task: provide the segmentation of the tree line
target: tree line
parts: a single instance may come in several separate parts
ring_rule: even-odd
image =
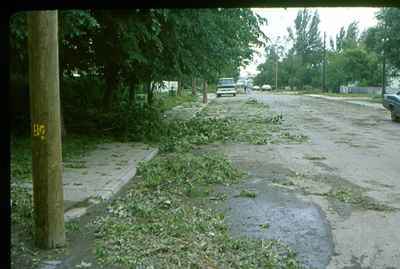
[[[250,62],[253,56],[254,47],[262,46],[265,36],[259,27],[267,21],[246,8],[220,8],[216,9],[146,9],[124,10],[64,10],[59,12],[59,25],[60,87],[63,112],[70,110],[67,117],[84,107],[87,111],[91,109],[108,113],[119,110],[121,103],[134,103],[137,92],[147,93],[149,104],[153,101],[154,82],[169,80],[179,81],[179,89],[192,84],[194,89],[196,80],[212,81],[222,76],[238,76],[240,66]],[[26,11],[12,15],[10,22],[10,70],[11,90],[15,92],[27,88],[28,65],[27,48]],[[78,79],[72,75],[77,72],[81,75]]]
[[[326,90],[336,91],[343,85],[354,84],[358,86],[381,86],[383,81],[383,63],[385,58],[387,67],[385,73],[386,79],[399,73],[400,67],[400,8],[382,8],[376,13],[377,25],[360,32],[358,22],[354,21],[346,27],[342,27],[335,37],[324,43],[319,27],[320,18],[317,10],[313,12],[307,9],[299,11],[295,20],[294,29],[288,27],[288,34],[284,39],[279,38],[266,46],[266,61],[257,67],[259,73],[254,80],[255,84],[275,84],[276,67],[278,67],[278,84],[280,88],[288,86],[292,89],[323,88],[323,66],[325,57],[326,69]],[[290,48],[284,44],[291,44]]]

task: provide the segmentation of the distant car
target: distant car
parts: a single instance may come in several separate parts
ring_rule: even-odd
[[[237,93],[243,92],[244,93],[245,91],[246,86],[247,88],[247,83],[246,79],[240,78],[236,83],[236,89]]]
[[[266,84],[265,84],[263,85],[262,85],[261,89],[264,91],[268,91],[272,90],[272,87],[270,85]]]
[[[385,94],[384,97],[383,102],[383,106],[391,112],[391,119],[396,122],[400,122],[400,92],[396,93],[398,94]]]
[[[237,87],[242,87],[243,88],[246,84],[246,80],[242,79],[239,79],[236,84]]]
[[[220,78],[217,85],[217,92],[216,90],[217,97],[221,97],[223,95],[227,94],[231,95],[236,96],[237,93],[236,86],[235,82],[233,78]]]
[[[251,88],[256,91],[260,90],[260,87],[256,85]]]

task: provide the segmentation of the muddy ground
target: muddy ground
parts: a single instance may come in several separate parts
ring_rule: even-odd
[[[270,110],[284,115],[283,127],[290,131],[299,132],[309,137],[309,142],[297,144],[246,145],[242,144],[228,145],[215,145],[214,149],[223,152],[241,168],[248,172],[248,179],[242,185],[219,189],[228,194],[228,200],[219,207],[225,211],[233,235],[278,239],[286,243],[298,252],[299,257],[305,265],[315,268],[356,269],[400,268],[400,125],[390,121],[390,114],[384,110],[336,101],[296,95],[275,95],[263,93],[256,93],[251,96],[270,106]],[[249,189],[257,194],[255,198],[236,197],[241,189]],[[246,97],[227,98],[216,99],[227,107],[235,100]]]

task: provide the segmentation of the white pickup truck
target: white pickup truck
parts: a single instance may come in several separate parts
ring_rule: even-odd
[[[236,84],[233,78],[220,78],[217,85],[217,92],[216,90],[217,97],[221,97],[223,95],[227,94],[231,95],[236,96],[237,92],[236,88]]]

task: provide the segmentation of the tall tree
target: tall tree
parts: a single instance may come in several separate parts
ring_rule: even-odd
[[[366,48],[380,56],[379,58],[382,64],[381,75],[382,94],[385,94],[385,88],[388,77],[398,74],[400,70],[400,9],[396,8],[382,8],[377,12],[376,17],[378,21],[377,25],[369,28],[361,34],[361,39]]]
[[[346,32],[344,27],[341,27],[341,28],[338,34],[336,34],[336,45],[335,47],[337,52],[343,51],[344,47]]]
[[[400,69],[400,8],[383,8],[378,12],[377,16],[378,22],[378,28],[381,34],[377,36],[384,40],[383,44],[388,62],[396,68]]]
[[[354,22],[350,23],[347,29],[345,38],[343,41],[342,48],[344,49],[357,47],[358,43],[358,38],[359,34],[358,23],[357,21],[352,21]]]
[[[294,31],[290,28],[288,28],[289,36],[293,43],[292,54],[298,58],[300,66],[304,67],[296,69],[296,83],[301,89],[306,84],[311,84],[317,82],[312,79],[317,74],[319,69],[318,66],[321,62],[322,44],[319,28],[320,18],[317,10],[312,14],[310,10],[304,9],[299,11],[295,20],[295,26]]]
[[[343,25],[340,30],[336,35],[336,42],[335,46],[330,45],[332,46],[330,47],[335,47],[336,52],[340,53],[341,52],[346,49],[350,48],[354,48],[358,46],[359,36],[359,32],[358,23],[357,21],[353,21],[348,25],[347,30]]]

